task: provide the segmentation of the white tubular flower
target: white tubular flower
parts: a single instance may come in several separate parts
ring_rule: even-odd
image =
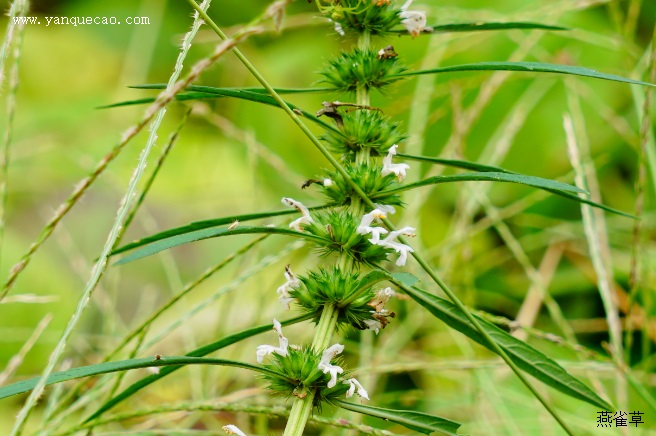
[[[390,298],[396,295],[396,292],[389,287],[380,290],[376,295],[368,304],[370,306],[374,308],[377,313],[382,313],[386,304]]]
[[[337,375],[343,373],[344,370],[340,367],[336,365],[331,365],[329,361],[344,350],[344,346],[340,344],[335,344],[325,350],[322,356],[322,358],[318,366],[318,367],[324,374],[329,373],[331,374],[331,378],[327,385],[328,388],[331,388],[335,386],[337,382]]]
[[[394,206],[390,205],[383,205],[375,203],[376,208],[383,212],[385,214],[394,214],[396,213],[396,209]]]
[[[346,398],[350,398],[355,392],[357,387],[357,393],[360,397],[370,401],[370,399],[367,392],[359,382],[354,378],[350,378],[342,382],[345,384],[349,384],[350,386],[346,394]]]
[[[383,160],[383,168],[381,173],[384,177],[389,174],[396,174],[397,180],[402,181],[406,178],[406,170],[410,169],[409,165],[401,163],[402,164],[393,164],[392,161],[393,156],[397,154],[396,150],[399,146],[395,144],[389,148],[387,156]]]
[[[302,203],[287,197],[283,197],[281,201],[285,206],[293,207],[302,214],[302,217],[290,223],[289,227],[297,231],[303,231],[302,225],[306,225],[314,222],[309,212],[308,208],[303,205]]]
[[[396,266],[402,266],[406,264],[407,260],[408,253],[415,252],[410,246],[394,241],[399,235],[410,236],[415,236],[414,231],[416,230],[411,227],[405,227],[401,229],[396,231],[390,232],[388,236],[377,244],[385,247],[394,249],[398,254],[399,252],[399,257],[396,262]]]
[[[282,285],[276,291],[279,296],[279,301],[283,304],[289,309],[290,307],[290,303],[295,300],[290,296],[289,292],[293,289],[297,289],[301,283],[299,279],[295,276],[291,270],[290,265],[285,266],[285,271],[284,275],[287,281]]]
[[[345,32],[342,26],[339,22],[334,22],[334,30],[341,36],[345,36]]]
[[[241,436],[246,436],[246,434],[242,432],[239,428],[234,425],[230,424],[230,425],[223,426],[222,429],[228,434],[233,434]]]
[[[373,244],[377,244],[380,240],[380,235],[389,233],[385,228],[381,227],[372,227],[371,224],[373,223],[374,219],[379,220],[386,217],[385,213],[379,209],[375,209],[369,213],[364,215],[359,226],[356,228],[356,233],[363,235],[368,234],[372,234],[372,238],[368,240]]]
[[[334,184],[332,180],[329,178],[327,178],[322,181],[324,187],[329,187],[333,185]]]
[[[408,31],[413,37],[419,36],[423,30],[433,30],[429,27],[426,27],[426,16],[424,12],[418,11],[409,11],[407,10],[410,6],[414,0],[408,0],[401,8],[401,12],[398,14],[401,19],[401,23]]]
[[[364,320],[364,322],[369,330],[374,330],[376,336],[383,327],[381,322],[373,319],[366,319],[368,320]]]
[[[282,334],[281,325],[275,318],[273,321],[273,329],[278,333],[279,343],[279,348],[271,345],[261,345],[257,347],[256,354],[258,363],[262,363],[264,357],[270,354],[275,353],[281,356],[287,356],[289,343],[288,339]]]

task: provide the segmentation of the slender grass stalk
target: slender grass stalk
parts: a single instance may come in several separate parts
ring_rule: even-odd
[[[88,428],[94,424],[98,426],[141,418],[151,417],[158,414],[165,414],[177,412],[217,412],[244,413],[274,418],[287,418],[290,413],[286,407],[278,406],[258,406],[247,404],[239,404],[215,401],[202,403],[187,403],[175,405],[169,405],[117,414],[93,423],[85,423],[62,432],[53,434],[52,436],[67,436]],[[308,419],[308,423],[319,424],[336,428],[357,430],[360,434],[366,434],[384,436],[391,436],[395,434],[388,431],[375,429],[369,426],[361,425],[342,419],[330,419],[314,416]]]
[[[29,7],[27,1],[15,1],[10,10],[10,15],[6,38],[2,50],[2,58],[0,58],[0,90],[2,88],[4,73],[4,58],[5,50],[13,52],[11,70],[9,74],[9,90],[6,97],[6,117],[2,148],[0,152],[0,265],[4,246],[5,226],[9,176],[8,172],[10,161],[10,150],[16,106],[16,97],[19,85],[19,72],[22,42],[25,24],[20,22],[16,27],[15,32],[15,42],[11,51],[13,30],[14,25],[13,20],[18,8],[18,13],[21,17],[25,15]]]
[[[11,377],[24,361],[26,354],[31,350],[53,318],[53,314],[46,314],[37,325],[33,333],[21,347],[19,351],[10,359],[8,364],[0,374],[0,387]]]
[[[647,160],[649,137],[651,126],[651,109],[653,98],[653,89],[650,87],[645,89],[645,96],[642,114],[642,121],[640,129],[640,148],[638,152],[638,173],[635,183],[636,200],[634,213],[639,219],[634,222],[629,278],[629,284],[630,288],[628,308],[626,314],[625,339],[626,355],[625,360],[630,363],[630,352],[633,341],[633,333],[632,314],[634,305],[643,285],[642,276],[642,259],[640,254],[644,252],[643,225],[644,200],[647,181]],[[656,83],[656,27],[652,39],[652,50],[650,63],[649,82]],[[647,354],[642,357],[647,359]]]
[[[467,318],[468,320],[485,339],[496,353],[503,359],[522,382],[569,435],[574,435],[568,426],[555,410],[537,390],[499,345],[493,340],[476,319],[450,288],[436,274],[419,253],[415,250],[412,255],[421,267],[442,290],[446,293],[449,298]],[[237,57],[279,104],[317,148],[346,180],[365,205],[374,210],[375,205],[350,177],[344,168],[332,155],[296,114],[289,107],[260,73],[236,47],[232,51]],[[227,40],[227,37],[206,13],[201,12],[194,0],[187,1],[197,10],[210,26],[222,39]],[[382,221],[388,229],[394,231],[396,227],[385,217]],[[399,236],[398,240],[404,244],[409,245],[405,237]]]
[[[82,316],[84,310],[106,268],[109,255],[123,223],[128,214],[132,198],[136,191],[137,185],[143,174],[149,153],[157,138],[157,131],[165,112],[164,107],[174,99],[175,95],[191,83],[206,69],[237,44],[238,40],[229,39],[218,45],[213,54],[197,63],[183,80],[176,82],[177,78],[172,76],[166,90],[159,95],[156,101],[147,111],[139,125],[145,125],[145,120],[155,119],[151,126],[149,138],[146,145],[141,154],[139,162],[130,182],[125,196],[118,211],[116,219],[101,254],[92,271],[91,276],[79,301],[75,312],[51,356],[47,365],[39,381],[28,398],[24,407],[19,414],[11,432],[11,436],[20,435],[30,413],[44,390],[46,382],[64,351],[69,337]],[[121,143],[126,143],[128,139],[136,134],[136,129],[134,128],[128,131]],[[245,31],[241,36],[240,40],[245,38],[254,31]],[[3,296],[9,290],[6,288]]]
[[[17,27],[21,28],[25,25],[21,23],[16,24],[15,19],[19,17],[25,17],[29,9],[29,0],[14,0],[9,7],[8,16],[8,23],[3,43],[0,49],[0,89],[4,88],[3,87],[5,75],[5,63],[11,49],[14,37]]]

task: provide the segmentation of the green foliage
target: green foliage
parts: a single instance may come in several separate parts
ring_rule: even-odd
[[[369,242],[369,236],[357,233],[357,229],[361,220],[361,216],[356,216],[351,211],[334,209],[324,212],[320,212],[313,215],[315,222],[304,228],[308,233],[314,236],[313,240],[323,255],[327,255],[331,253],[343,254],[358,263],[370,266],[376,266],[383,262],[392,251],[378,245],[374,245]]]
[[[344,401],[340,401],[336,404],[344,409],[374,417],[387,421],[397,423],[405,427],[423,434],[431,434],[435,432],[448,435],[457,435],[457,432],[461,425],[453,421],[424,413],[408,410],[387,409],[359,404],[348,403]]]
[[[336,57],[330,60],[320,73],[324,77],[320,82],[325,83],[336,91],[355,93],[359,86],[367,90],[376,89],[383,91],[392,84],[399,81],[407,69],[398,59],[398,57],[380,58],[375,50],[355,48],[350,51],[343,51]]]
[[[318,323],[324,306],[328,304],[335,305],[338,312],[337,328],[352,326],[361,330],[368,329],[366,321],[377,321],[372,316],[372,306],[369,304],[376,294],[372,288],[375,283],[368,280],[369,276],[362,276],[358,271],[348,272],[337,266],[328,269],[320,268],[316,271],[311,271],[299,277],[302,284],[300,288],[290,291],[290,295],[305,312],[316,314],[314,320]]]
[[[338,126],[339,132],[329,131],[320,138],[327,142],[330,150],[347,160],[353,160],[356,153],[368,150],[371,156],[384,156],[392,145],[400,143],[408,137],[400,131],[399,124],[393,122],[380,111],[372,110],[354,110],[340,113],[343,125]]]
[[[347,162],[344,166],[351,180],[356,184],[371,198],[376,197],[378,204],[387,205],[400,206],[403,204],[400,197],[396,194],[384,195],[382,193],[388,190],[393,190],[399,186],[396,178],[392,173],[385,176],[381,175],[382,168],[379,164],[373,163],[367,163],[359,165],[355,165]],[[341,174],[335,171],[325,170],[325,176],[333,182],[328,186],[321,184],[321,190],[327,198],[336,204],[345,205],[350,205],[354,199],[359,199],[353,188]]]
[[[323,402],[333,402],[344,396],[348,389],[348,385],[338,382],[332,389],[327,386],[331,376],[318,368],[322,355],[307,347],[297,348],[289,346],[288,355],[284,356],[274,353],[269,356],[270,363],[263,365],[269,372],[261,376],[268,382],[267,388],[275,393],[286,397],[301,396],[309,392],[313,393],[313,403],[314,407],[320,407]],[[333,363],[339,366],[343,366],[343,361],[340,357],[333,359]],[[286,374],[286,378],[277,377],[272,374]],[[348,377],[348,372],[344,372],[341,377]]]
[[[388,6],[384,0],[373,2],[365,0],[343,0],[328,6],[322,6],[320,1],[320,8],[326,16],[336,23],[339,23],[344,31],[358,35],[367,32],[373,35],[379,35],[383,36],[392,32],[392,29],[400,24],[401,20],[398,14],[399,10],[392,6]]]

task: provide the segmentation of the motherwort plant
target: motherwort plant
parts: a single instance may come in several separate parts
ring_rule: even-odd
[[[421,238],[415,217],[404,217],[396,226],[392,222],[395,212],[404,207],[403,192],[435,184],[474,181],[506,182],[522,184],[614,213],[622,213],[590,200],[583,189],[563,183],[460,160],[441,159],[403,153],[407,132],[381,108],[371,106],[370,95],[375,91],[384,94],[398,82],[416,75],[450,72],[502,70],[567,74],[644,85],[650,84],[577,67],[530,62],[487,62],[413,71],[389,42],[390,34],[416,38],[433,32],[525,28],[563,30],[557,27],[533,23],[480,23],[429,26],[426,14],[410,0],[401,5],[389,0],[316,0],[315,5],[344,43],[345,49],[327,60],[320,72],[321,91],[343,96],[340,100],[317,102],[316,108],[306,110],[282,100],[287,90],[274,88],[234,45],[229,48],[262,85],[262,89],[211,88],[185,83],[185,87],[163,95],[183,100],[231,97],[283,109],[333,166],[311,177],[301,187],[321,193],[325,202],[312,208],[294,199],[295,193],[284,193],[282,210],[221,218],[172,229],[114,249],[112,255],[134,250],[117,263],[125,263],[186,243],[202,239],[249,234],[276,235],[300,239],[314,246],[322,264],[303,272],[288,264],[282,272],[285,281],[276,289],[269,289],[263,298],[280,301],[280,319],[288,310],[300,312],[295,318],[246,330],[177,357],[170,356],[114,361],[57,374],[43,382],[48,384],[85,376],[142,367],[157,367],[160,371],[115,394],[74,430],[98,426],[107,410],[186,364],[230,365],[259,373],[271,392],[292,400],[284,435],[301,436],[313,412],[331,406],[379,418],[420,433],[456,434],[460,423],[413,410],[395,410],[375,406],[374,386],[366,386],[353,376],[342,357],[346,350],[342,334],[355,329],[381,335],[394,326],[395,313],[386,307],[390,299],[403,295],[415,302],[409,310],[423,310],[500,356],[568,434],[573,431],[524,373],[561,392],[607,411],[614,407],[547,356],[469,311],[412,245],[412,238]],[[203,356],[263,332],[269,335],[272,329],[278,337],[277,345],[267,341],[253,350],[253,362],[240,362]],[[469,172],[430,177],[411,183],[406,182],[407,173],[415,170],[407,161],[418,161],[463,169]],[[311,343],[292,344],[282,331],[285,326],[302,322],[312,323],[314,331]],[[288,0],[274,2],[250,30],[271,19],[279,27]],[[431,280],[426,291],[418,287],[418,280],[403,269],[414,260]],[[199,15],[223,40],[231,41],[206,13],[208,1],[200,5],[188,0]],[[260,218],[292,215],[292,222],[270,226],[252,226],[243,224]],[[34,380],[0,389],[2,397],[28,391],[38,382]],[[305,124],[310,121],[324,130],[318,138]],[[223,427],[228,434],[245,434],[232,423]],[[440,288],[448,298],[435,295]],[[156,89],[167,88],[162,85],[148,85]],[[126,338],[125,344],[139,333]]]

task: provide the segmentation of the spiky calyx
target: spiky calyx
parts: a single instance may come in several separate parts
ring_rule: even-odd
[[[382,176],[382,165],[374,163],[365,163],[358,165],[350,163],[343,165],[352,181],[364,191],[368,198],[376,198],[376,202],[381,205],[403,206],[399,195],[395,194],[378,197],[379,193],[388,190],[393,189],[399,186],[397,179],[393,174]],[[341,174],[335,171],[325,170],[325,178],[330,179],[332,183],[328,185],[324,184],[320,184],[322,191],[329,199],[338,204],[347,205],[351,204],[353,198],[360,198],[352,187]]]
[[[393,252],[384,247],[370,243],[369,236],[357,233],[357,229],[362,218],[346,210],[333,210],[313,213],[314,222],[306,226],[304,230],[323,239],[325,242],[321,243],[317,242],[319,249],[325,254],[336,253],[348,256],[358,263],[373,266],[377,266],[387,259],[387,255]]]
[[[390,118],[379,111],[371,110],[356,110],[351,112],[341,111],[341,123],[338,127],[338,131],[329,130],[321,137],[332,151],[351,161],[355,158],[357,152],[368,149],[371,156],[384,156],[392,145],[400,143],[408,137],[401,132],[399,123],[392,122]]]
[[[398,57],[381,57],[375,50],[356,48],[348,52],[342,52],[336,57],[328,61],[327,66],[320,73],[323,77],[323,82],[339,91],[355,93],[359,86],[363,87],[368,90],[373,89],[381,90],[402,79],[398,75],[406,71],[406,67],[399,61]]]

